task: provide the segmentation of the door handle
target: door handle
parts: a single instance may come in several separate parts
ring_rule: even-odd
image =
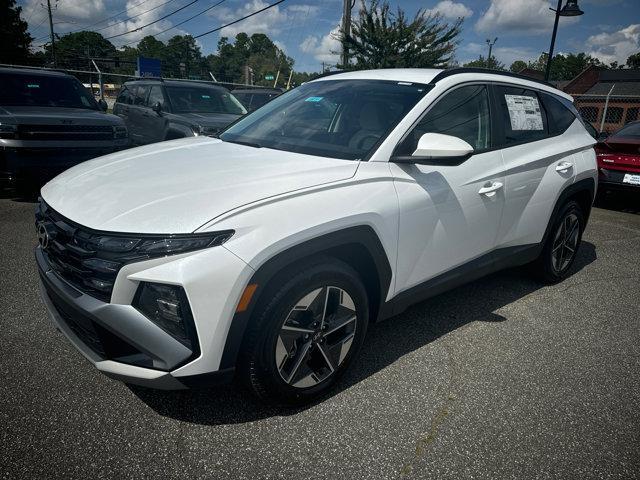
[[[496,191],[497,191],[503,187],[503,184],[500,182],[487,182],[487,184],[480,189],[478,193],[482,195],[486,195],[487,197],[491,197],[495,195]]]
[[[568,171],[569,169],[573,168],[573,164],[569,162],[560,162],[555,168],[556,171],[559,172],[564,173]]]

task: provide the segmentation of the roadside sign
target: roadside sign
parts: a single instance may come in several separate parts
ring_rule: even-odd
[[[159,59],[149,58],[139,56],[137,59],[137,66],[136,75],[140,77],[161,77],[161,63]]]
[[[265,75],[265,80],[274,80],[274,75],[270,74],[266,74],[268,75]]]

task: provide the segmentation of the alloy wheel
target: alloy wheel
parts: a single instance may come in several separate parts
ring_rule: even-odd
[[[305,388],[312,387],[324,381],[334,374],[344,361],[351,348],[355,335],[357,320],[356,309],[352,297],[344,290],[334,286],[325,286],[313,290],[297,301],[283,322],[276,343],[275,360],[278,371],[285,383],[297,388]]]
[[[563,220],[559,226],[554,237],[551,257],[553,269],[558,273],[563,272],[571,263],[574,257],[578,245],[580,229],[578,216],[573,213],[569,213]]]

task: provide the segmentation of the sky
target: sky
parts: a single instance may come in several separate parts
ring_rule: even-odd
[[[105,37],[133,30],[152,22],[157,22],[141,30],[111,39],[116,46],[135,43],[146,35],[157,35],[161,41],[177,34],[199,34],[218,27],[269,5],[274,0],[226,0],[212,8],[219,0],[108,0],[52,0],[54,29],[58,34],[85,29],[98,31]],[[488,53],[486,39],[498,39],[492,51],[496,58],[508,66],[515,60],[533,61],[549,48],[554,15],[549,9],[552,2],[545,0],[388,0],[393,11],[400,6],[411,18],[421,8],[441,15],[445,21],[453,21],[460,16],[464,18],[460,43],[456,52],[456,60],[461,64]],[[218,32],[197,39],[204,54],[215,53],[220,36],[232,38],[239,32],[266,34],[295,61],[294,69],[298,71],[320,71],[322,62],[337,63],[340,46],[334,35],[341,20],[342,0],[286,0],[281,4]],[[607,63],[614,61],[624,63],[629,55],[640,51],[640,0],[579,0],[579,6],[586,13],[579,17],[561,18],[555,49],[555,53],[586,52]],[[38,46],[48,40],[48,22],[43,0],[17,0],[23,8],[22,17],[30,24],[30,31]],[[181,25],[176,25],[207,9],[205,13]],[[356,16],[361,0],[357,0],[352,15]],[[174,14],[163,18],[191,2],[195,2]]]

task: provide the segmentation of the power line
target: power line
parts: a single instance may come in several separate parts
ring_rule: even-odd
[[[209,11],[215,7],[226,1],[227,0],[221,0],[216,3],[195,15],[185,20],[155,34],[154,33],[154,38],[160,35],[178,27]],[[134,41],[126,44],[120,46],[120,47],[131,45],[138,42]]]
[[[105,41],[110,39],[115,38],[139,31],[145,28],[161,21],[173,15],[195,3],[200,0],[192,0],[191,2],[177,9],[170,13],[165,15],[154,21],[142,26],[123,33],[118,34],[107,37],[105,37]]]
[[[221,26],[203,33],[191,38],[196,39],[216,32],[222,30],[222,29],[240,22],[257,14],[267,10],[276,6],[279,4],[284,2],[286,0],[279,0],[269,5],[243,17],[234,21]]]
[[[168,0],[164,2],[140,13],[124,19],[118,22],[114,23],[93,31],[95,32],[99,32],[104,30],[118,25],[129,21],[161,7],[176,0]],[[114,18],[118,16],[123,13],[125,13],[129,10],[125,10],[103,20],[102,20],[93,24],[88,25],[82,28],[68,32],[66,34],[74,33],[87,30],[94,26]],[[144,0],[130,8],[134,8],[140,5],[149,1],[150,0]],[[38,39],[47,38],[45,37],[41,37]]]

